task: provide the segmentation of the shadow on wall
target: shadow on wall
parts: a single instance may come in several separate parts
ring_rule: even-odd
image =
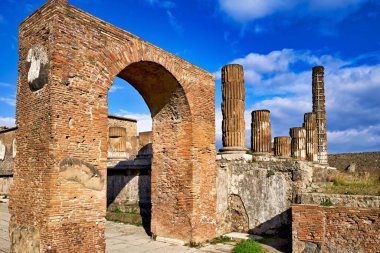
[[[115,166],[108,168],[107,193],[107,213],[113,217],[110,219],[128,223],[130,223],[143,226],[147,234],[151,235],[150,225],[151,221],[151,156],[151,144],[146,144],[139,152],[135,159],[131,160],[123,161],[118,162]]]
[[[291,207],[289,209],[275,216],[271,219],[261,224],[253,229],[249,229],[249,234],[253,234],[260,235],[264,236],[262,243],[270,246],[276,249],[281,252],[292,252],[292,238],[291,215]],[[282,224],[279,228],[278,224]]]

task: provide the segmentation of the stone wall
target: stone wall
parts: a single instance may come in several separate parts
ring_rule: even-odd
[[[13,168],[14,158],[16,155],[16,144],[15,137],[16,129],[18,128],[8,128],[10,129],[5,129],[1,131],[0,132],[0,177],[5,176],[11,176],[13,173]]]
[[[137,121],[138,120],[127,117],[115,115],[108,115],[108,126],[111,127],[122,127],[126,128],[126,136],[130,137],[131,136],[137,136]]]
[[[380,208],[380,196],[353,195],[332,194],[314,193],[302,193],[300,204],[312,204],[319,205],[323,202],[328,200],[331,201],[334,206],[359,207],[362,208]]]
[[[123,169],[109,169],[107,177],[107,210],[112,212],[116,209],[129,213],[136,214],[140,214],[142,219],[150,225],[151,215],[151,170],[149,165],[145,167],[131,167]]]
[[[264,233],[277,233],[281,227],[288,226],[291,224],[290,211],[291,204],[297,201],[303,191],[311,184],[312,170],[312,163],[301,161],[297,161],[291,158],[287,159],[283,159],[272,157],[266,161],[252,161],[252,157],[248,155],[239,160],[230,160],[226,155],[218,158],[219,171],[217,185],[217,191],[218,195],[217,208],[220,220],[219,223],[219,233],[222,234],[232,231],[250,232],[259,234]]]
[[[107,160],[108,164],[115,164],[120,161],[127,160],[135,158],[139,150],[139,139],[137,133],[137,120],[126,117],[119,116],[113,115],[108,115],[108,128],[109,126],[108,145]],[[114,127],[125,129],[122,136],[115,136],[111,134],[111,128],[116,128]],[[120,146],[117,148],[115,147]]]
[[[8,129],[2,129],[0,132],[0,194],[5,194],[6,196],[9,192],[9,189],[13,179],[13,173],[14,159],[16,155],[16,143],[15,138],[16,128],[10,128]]]
[[[8,195],[9,193],[9,189],[12,183],[13,179],[13,177],[11,176],[0,176],[0,195]]]
[[[292,205],[292,228],[293,252],[297,253],[306,252],[335,252],[356,253],[379,252],[380,246],[380,208],[368,208],[338,207],[334,206],[330,207],[326,207],[313,205]]]
[[[330,154],[328,155],[329,163],[330,166],[338,168],[340,170],[345,170],[350,164],[355,163],[356,165],[356,169],[359,171],[380,171],[380,152],[364,152],[362,153],[357,153],[335,154]]]

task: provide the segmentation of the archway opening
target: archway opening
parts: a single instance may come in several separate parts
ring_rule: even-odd
[[[107,219],[115,221],[124,222],[136,225],[142,225],[148,235],[151,235],[150,229],[151,213],[151,178],[152,138],[152,121],[150,112],[143,98],[133,86],[124,80],[117,77],[111,87],[108,94],[108,98],[107,163]]]
[[[161,65],[151,62],[142,61],[129,65],[119,73],[108,94],[109,114],[108,120],[107,197],[107,215],[112,219],[123,216],[125,221],[137,224],[142,223],[148,235],[152,232],[162,235],[170,235],[175,228],[174,219],[181,219],[188,223],[190,221],[191,205],[181,203],[186,195],[190,195],[189,187],[191,180],[191,173],[189,161],[190,155],[190,149],[185,147],[178,147],[177,143],[186,143],[190,146],[191,138],[188,134],[191,126],[189,106],[183,91],[175,77]],[[113,99],[118,99],[117,90],[124,95],[128,108],[124,107],[122,99],[118,104],[110,101]],[[138,130],[147,130],[147,123],[148,110],[152,120],[152,131],[141,132]],[[184,231],[182,237],[188,236],[189,231]],[[139,120],[144,120],[143,124],[139,124]]]

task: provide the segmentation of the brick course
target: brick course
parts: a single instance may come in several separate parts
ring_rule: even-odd
[[[311,247],[319,247],[321,252],[367,252],[380,252],[380,208],[365,208],[343,207],[332,206],[328,207],[312,205],[292,205],[292,223],[293,245],[293,252],[304,252]]]

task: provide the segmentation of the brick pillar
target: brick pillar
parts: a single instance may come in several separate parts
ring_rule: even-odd
[[[324,66],[317,66],[312,68],[312,84],[313,106],[313,111],[316,115],[317,128],[318,142],[318,159],[319,163],[324,164],[328,164],[327,149],[326,121],[325,97],[324,82]]]
[[[260,153],[271,153],[272,151],[271,135],[270,110],[257,110],[252,112],[251,135],[251,145],[253,152]]]
[[[305,129],[306,133],[306,160],[316,162],[318,162],[318,140],[316,122],[316,117],[315,113],[305,113],[304,118],[304,123],[303,125]]]
[[[286,136],[281,136],[279,137],[275,137],[274,140],[274,153],[276,156],[289,157],[290,157],[291,151],[290,145],[291,147],[290,137]]]
[[[291,156],[294,158],[298,160],[305,160],[306,158],[306,133],[305,128],[301,127],[293,127],[295,128],[290,128],[291,144]]]
[[[243,66],[236,64],[231,64],[223,67],[222,70],[222,93],[223,97],[222,106],[222,112],[223,116],[222,127],[223,134],[222,138],[223,142],[223,147],[219,152],[228,153],[245,153],[246,150],[245,145],[245,122],[244,118],[245,98],[244,77]]]

